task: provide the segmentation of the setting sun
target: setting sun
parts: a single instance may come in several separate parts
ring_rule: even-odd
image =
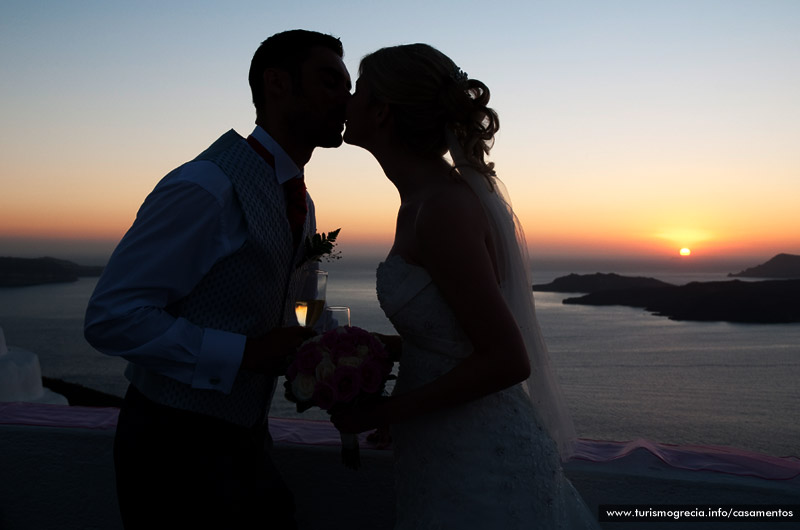
[[[679,252],[681,256],[687,256],[691,255],[691,250],[688,248],[681,248]]]

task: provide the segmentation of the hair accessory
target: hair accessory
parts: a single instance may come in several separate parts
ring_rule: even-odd
[[[450,78],[455,82],[459,84],[463,84],[467,82],[469,78],[467,73],[460,69],[461,68],[456,67],[450,74]]]

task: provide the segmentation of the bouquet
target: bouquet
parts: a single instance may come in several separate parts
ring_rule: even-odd
[[[285,393],[286,399],[296,404],[298,413],[315,406],[331,413],[343,407],[354,405],[365,400],[379,399],[385,388],[386,381],[393,378],[391,374],[392,363],[383,344],[372,334],[358,327],[347,326],[334,329],[309,339],[299,347],[286,372]],[[342,459],[346,466],[356,470],[359,466],[359,449],[356,435],[342,433]]]

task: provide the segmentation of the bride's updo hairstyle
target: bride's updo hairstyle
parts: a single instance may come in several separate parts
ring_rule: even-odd
[[[397,134],[413,151],[421,155],[442,156],[448,151],[446,133],[450,129],[461,145],[469,163],[492,183],[494,163],[484,161],[492,146],[499,124],[497,113],[487,106],[490,98],[489,89],[481,81],[469,78],[450,58],[431,46],[417,43],[380,49],[362,58],[358,77],[368,83],[374,99],[389,105],[392,110]]]

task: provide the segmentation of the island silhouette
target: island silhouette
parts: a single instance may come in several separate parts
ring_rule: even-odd
[[[664,316],[673,320],[694,321],[724,321],[736,323],[800,323],[800,257],[781,253],[765,263],[730,276],[794,278],[757,281],[736,280],[708,282],[692,282],[685,285],[676,285],[651,278],[622,276],[614,273],[599,273],[584,275],[572,274],[558,278],[547,284],[534,285],[532,290],[569,293],[589,293],[582,296],[565,298],[562,303],[601,306],[618,305],[642,308],[658,316]]]
[[[781,253],[764,263],[737,273],[728,273],[729,277],[770,278],[774,279],[787,278],[800,279],[800,256],[791,254]]]
[[[79,265],[70,261],[58,259],[50,257],[34,258],[0,257],[0,287],[21,287],[52,283],[75,282],[80,277],[92,277],[99,276],[103,271],[103,266],[87,266]]]

